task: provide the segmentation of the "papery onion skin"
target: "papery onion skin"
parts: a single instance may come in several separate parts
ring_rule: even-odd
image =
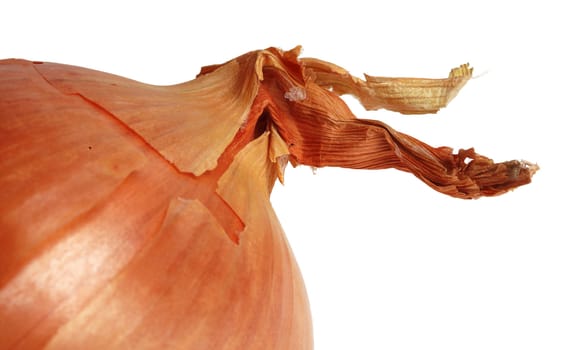
[[[385,108],[405,113],[432,113],[449,103],[472,73],[466,65],[452,71],[448,80],[369,78],[365,81],[352,77],[340,67],[315,59],[298,59],[300,48],[287,51],[272,48],[248,53],[222,65],[206,66],[195,80],[172,86],[152,86],[121,77],[74,66],[18,60],[0,60],[0,349],[62,348],[125,349],[189,348],[196,349],[312,349],[312,327],[308,301],[300,272],[268,197],[277,178],[282,180],[287,159],[293,164],[378,169],[392,167],[411,172],[436,190],[460,198],[496,195],[529,182],[537,167],[525,162],[495,163],[470,149],[454,155],[448,147],[433,148],[378,121],[356,119],[337,94],[354,93],[370,109]]]

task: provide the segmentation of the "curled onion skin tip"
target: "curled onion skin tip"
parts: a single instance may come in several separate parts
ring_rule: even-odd
[[[299,47],[287,52],[274,48],[250,52],[220,65],[205,66],[194,80],[171,86],[156,86],[81,67],[13,59],[0,61],[0,333],[0,349],[64,348],[113,349],[193,348],[198,349],[312,349],[312,325],[307,297],[301,274],[268,198],[277,179],[283,181],[286,164],[376,169],[396,168],[415,175],[435,190],[461,199],[497,195],[529,182],[538,166],[522,161],[496,163],[470,149],[453,154],[450,147],[434,148],[379,121],[356,119],[338,95],[354,94],[367,109],[384,108],[406,114],[434,113],[447,105],[472,75],[468,64],[454,69],[446,79],[354,77],[341,67],[314,58],[299,58]]]

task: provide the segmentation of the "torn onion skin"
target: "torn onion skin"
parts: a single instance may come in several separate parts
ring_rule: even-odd
[[[330,63],[312,58],[299,58],[300,47],[288,51],[272,48],[251,52],[222,64],[204,67],[196,79],[174,86],[155,86],[80,67],[12,59],[0,61],[0,315],[0,349],[64,348],[101,349],[312,349],[313,340],[309,306],[301,274],[268,197],[278,177],[282,183],[287,162],[318,167],[330,166],[372,169],[396,168],[413,174],[435,190],[461,199],[501,194],[529,182],[537,166],[523,161],[495,162],[469,149],[454,154],[449,146],[435,148],[375,120],[356,119],[338,95],[354,94],[368,110],[383,108],[407,114],[434,113],[452,99],[472,75],[467,64],[453,70],[447,79],[386,78],[366,76],[365,81]]]

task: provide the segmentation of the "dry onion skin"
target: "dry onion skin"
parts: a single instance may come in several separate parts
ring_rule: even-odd
[[[313,340],[309,306],[301,274],[268,197],[278,177],[282,183],[286,164],[376,169],[394,168],[411,173],[435,190],[454,197],[469,198],[497,195],[530,182],[537,166],[523,161],[495,162],[469,149],[454,153],[450,147],[435,148],[375,120],[357,119],[338,95],[351,93],[369,110],[382,108],[407,114],[434,113],[448,103],[471,77],[471,69],[466,64],[452,70],[447,79],[386,78],[366,76],[364,80],[352,76],[341,67],[313,58],[299,58],[299,47],[286,52],[275,48],[250,52],[223,64],[204,67],[195,80],[172,86],[155,86],[80,67],[12,59],[0,61],[0,348],[5,349],[312,349]]]

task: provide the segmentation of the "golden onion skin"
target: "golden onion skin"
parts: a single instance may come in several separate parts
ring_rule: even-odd
[[[254,135],[254,124],[243,129],[242,134],[250,142],[237,151],[216,177],[214,169],[200,177],[182,171],[151,147],[147,141],[97,104],[76,93],[66,91],[48,78],[42,68],[49,66],[61,77],[80,80],[94,76],[90,83],[110,89],[108,98],[116,98],[118,104],[127,103],[112,88],[135,90],[141,99],[151,100],[159,88],[108,75],[75,67],[22,61],[2,61],[1,66],[1,144],[0,181],[3,191],[0,206],[0,336],[1,348],[27,349],[45,347],[49,349],[74,348],[112,349],[139,348],[247,349],[311,349],[312,331],[307,298],[300,272],[269,201],[269,182],[276,177],[267,157],[269,132]],[[181,90],[170,87],[155,108],[153,100],[145,106],[122,107],[121,113],[132,114],[143,124],[140,109],[154,112],[150,116],[156,119],[182,107],[197,110],[181,91],[195,86],[180,86]]]

